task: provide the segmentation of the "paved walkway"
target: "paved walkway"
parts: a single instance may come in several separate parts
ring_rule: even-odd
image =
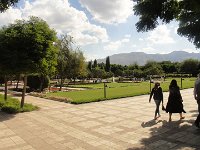
[[[197,106],[192,94],[192,89],[189,89],[181,91],[184,102],[186,112],[184,120],[180,121],[178,113],[173,115],[171,124],[168,121],[168,115],[162,111],[161,118],[155,122],[153,119],[155,106],[153,102],[149,104],[148,101],[149,96],[147,95],[106,101],[79,105],[75,105],[27,96],[25,101],[37,105],[42,108],[38,111],[13,115],[0,113],[0,149],[5,150],[57,150],[131,150],[149,149],[156,150],[179,150],[200,150],[200,130],[193,126],[192,125],[197,113]],[[168,93],[164,93],[165,105],[167,99]]]

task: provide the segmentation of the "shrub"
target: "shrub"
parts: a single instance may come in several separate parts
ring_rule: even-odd
[[[49,77],[47,76],[42,76],[42,77],[38,75],[29,75],[27,79],[27,86],[29,86],[32,91],[39,90],[40,90],[41,82],[43,81],[42,87],[41,91],[42,91],[46,88],[48,87],[49,83]]]

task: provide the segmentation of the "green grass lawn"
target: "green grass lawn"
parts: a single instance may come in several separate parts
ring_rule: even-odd
[[[148,94],[150,91],[150,83],[148,82],[143,82],[139,83],[107,83],[106,94],[106,98],[104,98],[104,87],[103,83],[97,84],[77,85],[72,86],[75,87],[83,87],[90,88],[90,90],[79,91],[63,92],[48,93],[46,96],[49,97],[66,97],[70,99],[71,99],[71,103],[77,103],[75,104],[84,103],[98,101],[108,99],[112,99],[126,97],[134,96],[139,95]],[[192,88],[194,84],[195,78],[184,78],[182,85],[183,88]],[[161,88],[162,86],[163,91],[168,91],[168,88],[170,83],[172,79],[167,79],[165,82],[161,83]],[[179,78],[177,78],[178,85],[181,87],[181,79]],[[153,85],[155,84],[151,84],[151,87],[155,86]]]
[[[8,113],[16,113],[23,112],[27,112],[35,110],[39,109],[38,108],[37,106],[32,106],[34,105],[30,104],[25,103],[23,108],[20,108],[20,103],[18,99],[14,98],[13,98],[9,96],[8,97],[6,101],[4,100],[4,96],[0,94],[0,110]]]

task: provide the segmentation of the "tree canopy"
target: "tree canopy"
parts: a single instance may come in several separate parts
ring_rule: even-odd
[[[133,9],[135,14],[136,15],[140,17],[138,22],[136,23],[136,27],[138,32],[145,32],[151,30],[155,28],[159,25],[159,21],[166,24],[172,22],[170,21],[175,20],[179,22],[179,26],[177,30],[177,31],[180,36],[184,36],[188,38],[189,41],[193,43],[196,47],[196,48],[200,48],[200,19],[199,21],[200,15],[200,1],[196,0],[132,0],[137,3],[136,4]]]
[[[26,75],[33,73],[37,73],[45,75],[49,74],[55,71],[55,66],[57,62],[57,49],[53,44],[57,39],[55,30],[50,29],[47,23],[41,19],[37,17],[30,17],[30,20],[18,20],[14,23],[4,27],[0,28],[0,68],[4,75],[8,75],[25,74],[24,83],[24,92],[26,85]],[[23,107],[23,102],[21,106]]]
[[[4,12],[6,10],[11,6],[15,5],[19,0],[1,0],[0,3],[0,12]]]
[[[42,73],[47,74],[51,72],[55,71],[56,60],[57,56],[56,57],[57,49],[52,43],[57,40],[56,33],[54,30],[50,29],[47,23],[41,19],[37,17],[30,17],[30,20],[27,21],[23,20],[18,20],[14,23],[7,26],[2,27],[0,30],[0,53],[1,51],[0,60],[0,65],[4,70],[8,70],[8,72],[15,73],[19,72],[23,74],[34,73]]]

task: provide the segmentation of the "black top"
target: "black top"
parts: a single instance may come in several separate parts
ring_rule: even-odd
[[[156,88],[153,88],[150,95],[150,99],[151,99],[153,94],[153,99],[156,100],[161,100],[159,101],[163,100],[163,97],[162,88],[160,87]]]

